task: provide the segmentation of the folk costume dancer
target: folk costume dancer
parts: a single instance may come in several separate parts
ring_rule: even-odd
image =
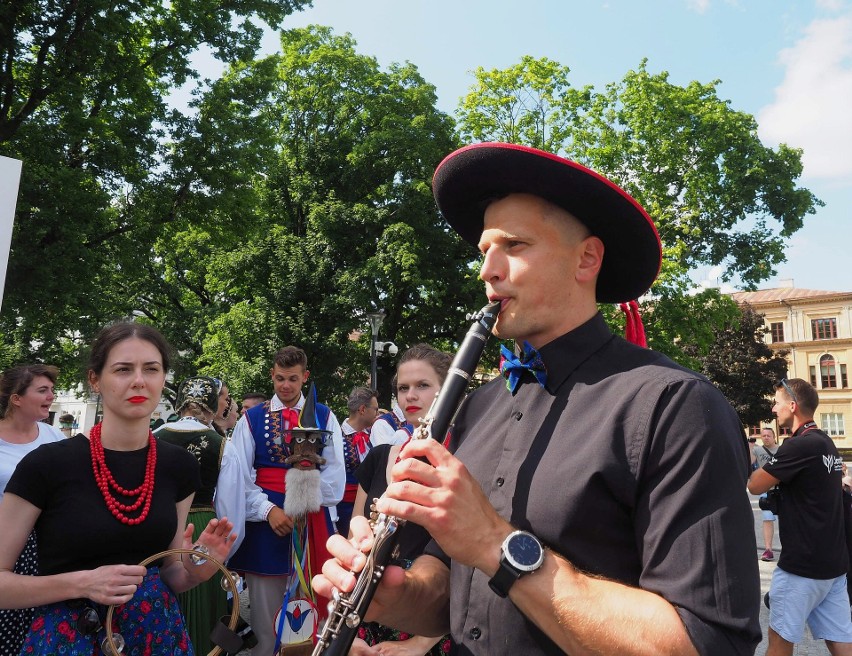
[[[285,461],[290,467],[285,476],[286,491],[283,511],[293,520],[290,582],[275,622],[276,638],[276,654],[299,654],[312,649],[320,622],[327,614],[328,599],[315,597],[310,585],[311,576],[320,571],[321,565],[329,556],[325,543],[333,531],[329,530],[328,513],[322,511],[320,468],[327,462],[320,454],[331,435],[331,431],[319,429],[320,421],[316,409],[316,389],[312,384],[299,417],[298,427],[290,429],[292,454]]]
[[[251,606],[251,624],[258,642],[251,652],[256,656],[271,656],[275,647],[274,619],[286,594],[292,568],[292,539],[293,519],[285,513],[285,477],[291,466],[285,462],[293,452],[291,429],[298,427],[299,415],[306,402],[301,390],[309,375],[306,355],[302,349],[288,345],[277,352],[271,374],[275,391],[272,399],[249,410],[238,422],[232,435],[236,455],[233,466],[223,463],[215,505],[218,513],[233,517],[242,539],[229,564],[230,568],[245,574]],[[320,472],[320,488],[322,511],[329,532],[333,532],[331,511],[343,497],[345,478],[341,429],[337,418],[327,406],[316,403],[318,426],[332,434],[320,454],[326,461]]]

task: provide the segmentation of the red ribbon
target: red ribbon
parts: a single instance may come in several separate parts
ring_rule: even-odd
[[[369,434],[365,431],[358,431],[350,435],[351,443],[355,448],[359,456],[362,461],[364,457],[370,448]]]
[[[289,444],[292,439],[292,434],[289,429],[299,427],[299,411],[294,408],[288,408],[284,407],[282,411],[286,429],[285,441]]]

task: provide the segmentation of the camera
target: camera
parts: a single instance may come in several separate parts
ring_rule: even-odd
[[[779,515],[779,503],[782,497],[781,491],[776,486],[768,491],[765,497],[759,497],[758,504],[761,510],[769,511],[776,515]]]
[[[756,438],[748,438],[748,442],[753,444],[756,443]]]
[[[375,347],[376,353],[381,354],[388,355],[392,357],[397,355],[398,351],[398,348],[396,344],[390,341],[386,342],[380,342],[375,342]]]

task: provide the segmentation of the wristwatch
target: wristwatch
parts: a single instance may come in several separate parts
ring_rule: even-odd
[[[506,598],[510,588],[520,577],[537,570],[542,566],[544,558],[544,549],[538,538],[529,532],[518,530],[510,534],[503,542],[501,548],[502,553],[498,570],[489,582],[490,588],[501,597]]]

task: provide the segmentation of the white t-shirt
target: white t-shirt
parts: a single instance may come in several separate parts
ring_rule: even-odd
[[[37,422],[39,433],[34,441],[23,444],[10,443],[0,438],[0,498],[1,500],[6,486],[18,463],[29,453],[43,444],[60,441],[66,437],[59,430],[43,422]]]

